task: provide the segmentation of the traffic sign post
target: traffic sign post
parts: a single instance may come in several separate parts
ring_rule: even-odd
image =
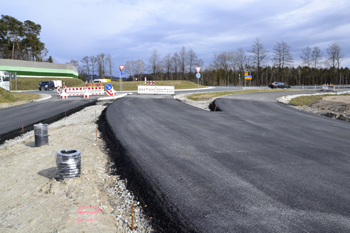
[[[248,71],[245,71],[245,88],[246,86],[246,81],[247,79],[250,80],[250,85],[251,87],[251,82],[252,76],[248,74]]]
[[[201,76],[200,73],[201,67],[195,67],[195,68],[197,72],[196,76],[198,80],[198,91],[197,91],[199,94],[199,80]]]
[[[125,67],[125,65],[119,65],[120,73],[120,94],[122,91],[122,77],[124,74],[123,70]]]

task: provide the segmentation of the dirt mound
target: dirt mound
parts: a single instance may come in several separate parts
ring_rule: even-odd
[[[335,119],[346,121],[350,122],[350,95],[346,95],[342,96],[326,96],[312,103],[308,106],[304,106],[302,107],[298,106],[294,106],[295,108],[309,112],[315,113],[321,115]]]

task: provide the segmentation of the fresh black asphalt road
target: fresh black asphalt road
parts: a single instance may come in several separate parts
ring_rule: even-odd
[[[75,109],[81,108],[85,105],[91,104],[96,101],[96,98],[86,99],[81,98],[83,97],[72,97],[64,100],[58,99],[57,94],[53,94],[52,98],[45,100],[37,102],[32,102],[7,108],[0,109],[0,142],[3,142],[3,139],[7,139],[7,135],[11,132],[17,131],[21,132],[22,126],[26,127],[30,130],[33,129],[33,124],[41,122],[47,122],[47,120],[51,118],[55,118],[60,115],[68,114]],[[50,94],[48,92],[44,94]],[[13,136],[17,136],[16,134]]]
[[[276,97],[292,93],[271,92],[264,93],[237,94],[215,101],[221,112],[210,112],[198,109],[169,98],[128,97],[117,100],[107,108],[106,117],[113,132],[148,179],[159,190],[166,201],[178,215],[190,220],[189,229],[201,232],[350,232],[350,123],[304,112],[282,104],[275,102]]]

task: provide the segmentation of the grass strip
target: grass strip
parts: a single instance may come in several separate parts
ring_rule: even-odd
[[[188,95],[187,98],[188,99],[195,101],[205,101],[215,97],[220,97],[228,95],[237,94],[248,93],[267,92],[286,91],[292,91],[290,90],[280,90],[277,89],[273,90],[247,90],[231,91],[215,92],[199,93]],[[293,91],[295,91],[294,89]]]
[[[311,106],[311,104],[320,99],[326,96],[331,96],[329,95],[313,95],[311,96],[302,96],[291,99],[290,104],[297,106]]]
[[[182,89],[193,89],[198,88],[198,84],[192,82],[179,80],[170,80],[168,81],[155,81],[155,86],[174,86],[175,90]],[[137,91],[139,85],[145,85],[145,81],[123,81],[122,84],[122,90],[125,91]],[[122,83],[118,81],[116,82],[110,82],[110,83],[113,87],[115,91],[119,91],[120,89],[120,83]],[[199,87],[201,88],[205,88],[205,86],[200,85]]]
[[[5,90],[6,89],[0,88],[0,103],[11,103],[21,101],[30,101],[32,100],[41,98],[41,95],[37,94],[29,93],[16,93],[18,92],[13,93]]]
[[[17,90],[38,90],[38,87],[41,81],[58,80],[62,80],[62,85],[64,82],[67,87],[76,87],[85,86],[85,84],[82,80],[75,78],[35,78],[25,77],[27,78],[22,77],[18,77],[17,80],[17,85],[15,80],[11,80],[11,88],[12,90],[16,90],[16,84],[17,86]]]

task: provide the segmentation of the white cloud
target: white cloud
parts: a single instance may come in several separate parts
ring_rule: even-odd
[[[101,52],[110,54],[116,59],[133,60],[141,58],[146,61],[152,49],[157,48],[162,55],[180,50],[182,46],[194,49],[197,54],[207,58],[206,65],[210,63],[213,52],[231,51],[241,47],[248,50],[255,38],[259,37],[264,44],[266,49],[271,51],[274,44],[278,41],[285,41],[292,46],[292,50],[297,54],[301,48],[318,46],[324,51],[331,41],[344,41],[344,51],[346,56],[350,56],[350,31],[348,30],[350,22],[347,14],[350,10],[350,4],[348,0],[295,0],[289,1],[271,0],[267,1],[257,0],[223,0],[219,1],[205,0],[152,1],[148,0],[131,1],[127,0],[101,0],[97,1],[85,0],[71,0],[51,1],[35,0],[29,1],[13,0],[2,2],[1,9],[8,14],[22,21],[29,19],[42,25],[41,39],[49,50],[49,54],[63,63],[72,59],[78,60],[87,55],[95,55]],[[350,61],[344,59],[349,67]]]

